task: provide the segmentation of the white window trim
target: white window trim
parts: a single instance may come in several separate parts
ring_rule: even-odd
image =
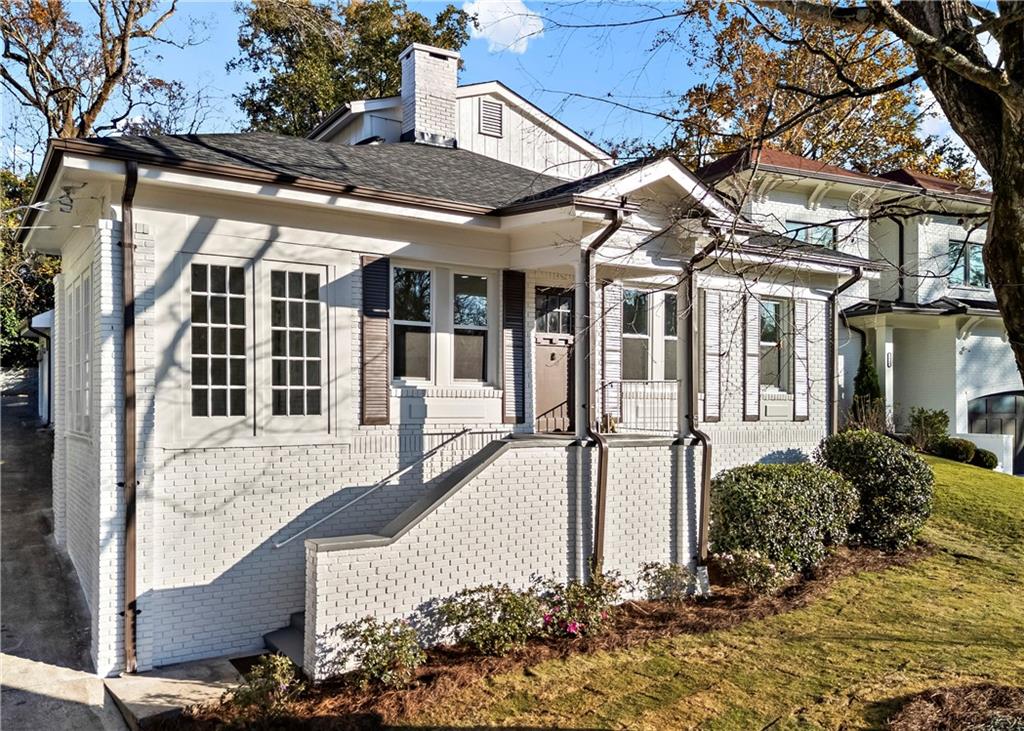
[[[955,269],[951,269],[945,280],[950,288],[970,290],[980,292],[991,291],[991,285],[987,283],[983,286],[969,284],[970,270],[970,255],[969,247],[974,246],[983,249],[984,243],[952,238],[947,243],[947,267],[948,263],[949,250],[954,245],[960,246],[962,251],[957,268],[963,273],[964,282],[957,284],[950,281]],[[983,262],[983,269],[985,273],[986,282],[988,282],[987,271]]]
[[[438,276],[435,268],[412,262],[396,261],[392,260],[389,275],[390,302],[389,306],[392,313],[396,313],[395,302],[395,270],[399,269],[428,272],[430,276],[430,322],[402,320],[395,317],[391,318],[389,329],[390,356],[388,365],[390,374],[390,381],[393,387],[428,387],[434,383],[437,375],[436,359],[438,351],[437,344],[437,310],[438,294],[437,290]],[[429,327],[430,352],[428,358],[429,375],[426,379],[398,377],[394,372],[395,343],[395,325],[402,326]]]
[[[461,386],[494,386],[497,382],[497,357],[498,341],[495,336],[496,322],[500,314],[497,304],[498,297],[497,276],[493,273],[458,268],[449,271],[449,287],[452,325],[450,350],[452,383]],[[487,313],[487,324],[483,326],[458,325],[454,324],[455,300],[455,278],[460,275],[465,275],[484,278],[486,283]],[[486,332],[486,361],[485,365],[486,375],[485,379],[467,379],[455,377],[455,329]]]
[[[763,311],[764,303],[769,302],[778,304],[778,326],[780,331],[778,343],[759,340],[759,348],[766,346],[777,346],[779,350],[779,367],[781,379],[785,385],[782,389],[774,384],[760,384],[760,388],[763,394],[793,397],[792,370],[792,361],[795,355],[793,349],[793,338],[789,326],[792,321],[792,311],[793,301],[787,298],[777,297],[759,297],[759,319]],[[761,328],[760,318],[758,325],[760,334]]]
[[[622,377],[623,382],[643,383],[653,381],[652,375],[654,370],[654,339],[652,335],[653,318],[652,314],[652,303],[655,299],[651,290],[642,287],[630,286],[623,286],[623,298],[622,331],[621,335],[624,342],[628,339],[635,340],[647,340],[647,374],[645,379],[627,379],[624,374],[625,366],[625,347],[623,344],[622,363],[623,372]],[[626,295],[628,291],[637,292],[645,296],[647,333],[645,335],[626,332],[626,324],[625,307]]]
[[[91,415],[92,377],[93,318],[91,273],[87,269],[72,281],[66,291],[65,301],[68,305],[67,320],[69,326],[68,349],[68,379],[69,383],[67,404],[68,418],[68,432],[86,438],[91,438]]]
[[[254,301],[256,313],[256,326],[265,336],[256,348],[255,380],[256,424],[258,434],[323,434],[331,431],[332,397],[332,380],[333,326],[327,294],[330,282],[330,267],[323,264],[309,264],[274,258],[266,258],[256,263]],[[320,311],[320,378],[321,407],[319,415],[274,415],[273,410],[273,365],[271,275],[273,271],[312,273],[320,275],[320,294],[318,302]]]
[[[256,320],[255,287],[256,267],[253,259],[223,255],[183,253],[178,255],[181,322],[184,330],[179,347],[179,361],[182,365],[179,392],[178,440],[196,442],[215,434],[223,438],[254,436],[257,412],[255,363],[256,359],[254,336],[261,324]],[[224,416],[193,416],[191,399],[192,381],[191,264],[200,264],[242,267],[244,276],[247,323],[245,330],[246,378],[246,415]]]
[[[813,222],[787,218],[784,222],[787,234],[795,240],[810,246],[821,246],[833,250],[838,248],[839,233],[837,225],[823,222]],[[821,244],[810,240],[811,231],[815,229],[829,229],[832,234],[832,241],[828,244]],[[796,227],[798,230],[791,230],[791,226]]]

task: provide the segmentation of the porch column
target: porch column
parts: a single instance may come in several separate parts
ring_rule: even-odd
[[[692,310],[693,304],[689,300],[689,288],[685,278],[677,285],[676,292],[677,304],[676,313],[677,325],[676,334],[677,416],[677,434],[680,439],[690,435],[687,417],[693,409],[697,409],[697,404],[691,404],[694,392],[691,388],[692,375],[691,368],[691,352],[693,336],[695,328],[689,326],[696,313]]]
[[[895,419],[894,368],[894,351],[893,328],[889,326],[877,326],[874,332],[874,348],[875,362],[887,414]]]
[[[588,405],[593,396],[588,390],[588,372],[591,367],[590,351],[592,313],[587,311],[586,272],[585,253],[582,249],[574,266],[574,304],[573,387],[574,428],[577,439],[585,440],[587,435],[586,427],[588,419]]]

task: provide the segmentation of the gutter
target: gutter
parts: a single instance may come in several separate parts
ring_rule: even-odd
[[[133,674],[137,669],[137,616],[139,612],[137,604],[136,569],[136,491],[137,487],[136,398],[135,325],[134,226],[133,203],[138,181],[138,163],[126,160],[124,189],[122,199],[122,276],[124,352],[123,357],[124,403],[123,447],[124,457],[124,480],[119,486],[123,488],[125,511],[124,534],[124,623],[125,671]]]
[[[31,326],[31,317],[25,321],[24,330],[32,333],[39,337],[44,338],[47,344],[47,358],[48,362],[47,371],[47,387],[48,391],[47,404],[47,412],[46,427],[52,424],[53,392],[52,388],[53,382],[52,339],[50,335]]]
[[[905,297],[905,276],[904,272],[905,258],[905,225],[899,217],[895,216],[890,216],[890,220],[892,220],[897,227],[898,231],[897,294],[896,302],[903,302]]]
[[[596,373],[596,340],[593,336],[592,306],[593,300],[593,284],[591,273],[595,254],[624,223],[626,200],[623,196],[620,208],[614,211],[612,220],[580,256],[583,269],[583,310],[586,320],[587,354],[589,361],[587,368],[586,421],[585,428],[587,437],[598,446],[597,488],[594,533],[594,546],[591,561],[591,579],[598,578],[603,574],[603,568],[607,509],[608,442],[595,427]]]
[[[833,371],[830,388],[831,392],[830,397],[831,404],[829,426],[829,434],[836,434],[838,430],[838,405],[839,401],[838,384],[838,328],[839,324],[838,297],[845,291],[862,279],[864,270],[860,267],[855,267],[853,275],[833,290],[828,297],[828,303],[831,315],[831,327],[829,349]],[[864,345],[864,334],[861,330],[862,342],[862,353]]]

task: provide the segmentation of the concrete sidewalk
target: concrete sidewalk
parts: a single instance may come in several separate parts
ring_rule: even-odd
[[[23,379],[4,373],[3,384],[0,447],[0,502],[2,537],[0,564],[3,585],[0,633],[0,727],[5,731],[48,729],[71,729],[75,731],[120,730],[126,728],[112,701],[105,692],[102,680],[93,674],[89,653],[91,621],[73,568],[66,555],[55,546],[52,535],[51,450],[49,433],[36,429],[34,372]]]

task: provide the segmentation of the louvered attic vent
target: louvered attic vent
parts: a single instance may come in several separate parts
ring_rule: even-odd
[[[503,103],[485,98],[480,98],[480,133],[491,136],[499,137],[503,137]]]

